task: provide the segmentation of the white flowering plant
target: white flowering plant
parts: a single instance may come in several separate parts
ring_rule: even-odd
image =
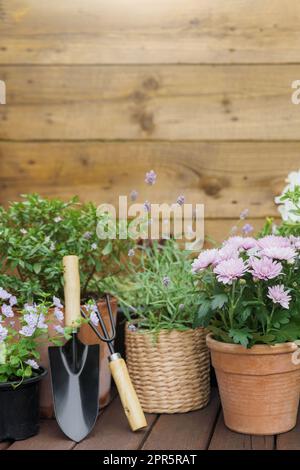
[[[0,285],[8,289],[17,296],[21,302],[39,302],[47,293],[50,299],[53,295],[59,297],[63,296],[62,258],[66,255],[73,254],[79,256],[82,292],[81,297],[86,298],[92,293],[96,296],[101,297],[101,279],[118,271],[123,267],[120,261],[122,252],[128,252],[129,246],[129,240],[99,240],[96,231],[97,225],[103,221],[97,214],[97,208],[93,203],[80,204],[76,197],[66,202],[59,199],[49,199],[43,198],[36,194],[23,195],[21,202],[14,202],[9,205],[8,209],[0,208]]]
[[[216,339],[223,342],[241,344],[246,347],[251,347],[255,344],[273,344],[281,342],[292,341],[300,338],[300,291],[299,287],[300,249],[300,237],[287,237],[272,235],[268,235],[257,238],[237,236],[233,236],[223,242],[222,247],[205,250],[193,261],[192,270],[200,280],[199,308],[196,318],[196,325],[207,327],[213,334]]]
[[[39,374],[41,370],[38,362],[40,358],[39,347],[43,344],[51,343],[58,346],[63,344],[64,340],[70,340],[73,327],[64,327],[64,308],[59,298],[53,296],[52,301],[45,300],[37,304],[28,304],[20,305],[16,297],[1,287],[0,288],[0,382],[11,382],[15,388],[18,386],[27,378],[33,377]],[[90,321],[97,326],[97,318],[94,311],[96,306],[93,301],[89,300],[85,306],[86,318],[81,318],[76,321],[76,325],[79,329],[81,325]],[[49,316],[49,309],[51,309],[53,314]]]

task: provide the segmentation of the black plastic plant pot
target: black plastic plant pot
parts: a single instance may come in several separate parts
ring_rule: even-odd
[[[39,429],[39,387],[41,379],[48,373],[45,368],[40,367],[38,376],[26,379],[17,388],[13,388],[10,382],[0,383],[0,441],[7,440],[21,440],[26,439],[38,433]]]

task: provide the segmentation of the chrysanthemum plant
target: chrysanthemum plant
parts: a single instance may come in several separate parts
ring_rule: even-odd
[[[113,240],[99,240],[95,229],[103,222],[104,228],[107,222],[104,216],[99,216],[93,203],[81,204],[74,198],[67,202],[57,199],[45,199],[36,194],[23,196],[23,201],[11,203],[7,210],[0,208],[0,285],[16,294],[22,302],[40,301],[48,293],[50,298],[53,294],[58,297],[63,297],[62,257],[71,254],[77,255],[80,260],[80,268],[82,292],[82,298],[86,298],[91,294],[101,296],[101,280],[119,270],[122,265],[120,261],[122,251],[127,253],[131,242],[117,238]]]
[[[219,249],[209,249],[201,252],[197,259],[192,263],[192,270],[197,276],[200,282],[199,308],[196,320],[196,325],[206,326],[213,334],[216,339],[223,342],[240,344],[246,347],[250,347],[256,344],[272,344],[300,339],[300,322],[299,255],[300,245],[299,240],[294,237],[288,237],[269,235],[257,239],[250,237],[233,236],[226,240]]]

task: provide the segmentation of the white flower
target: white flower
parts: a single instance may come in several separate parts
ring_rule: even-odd
[[[295,189],[295,186],[300,186],[300,171],[295,171],[290,173],[285,181],[288,183],[283,190],[282,194],[275,198],[275,203],[279,205],[278,211],[279,211],[283,220],[284,221],[300,222],[300,216],[292,212],[298,208],[290,200],[282,201],[281,202],[281,198],[287,191]]]
[[[32,359],[28,359],[28,360],[24,362],[31,367],[33,369],[39,369],[39,366],[36,361]]]

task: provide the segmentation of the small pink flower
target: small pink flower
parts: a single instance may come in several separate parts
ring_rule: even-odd
[[[290,240],[286,237],[279,236],[273,235],[269,235],[264,237],[257,240],[258,246],[262,249],[271,248],[288,247],[292,246]]]
[[[203,251],[199,254],[198,258],[195,259],[192,264],[192,272],[196,273],[206,268],[211,265],[213,265],[216,263],[218,254],[218,250],[216,249],[208,249]]]
[[[289,302],[290,302],[292,298],[289,294],[289,290],[284,291],[284,285],[276,285],[268,288],[268,293],[267,297],[271,299],[275,304],[280,304],[283,308],[288,309],[289,307]]]
[[[248,223],[244,225],[242,229],[243,233],[246,235],[247,235],[253,231],[254,229],[254,227],[250,224]]]
[[[216,273],[218,281],[224,284],[232,284],[233,281],[243,276],[247,269],[247,268],[244,262],[241,258],[235,258],[231,259],[225,260],[219,263],[214,269],[214,273]]]
[[[292,260],[296,257],[297,253],[296,252],[293,248],[289,247],[269,247],[271,248],[266,248],[262,250],[261,255],[270,258],[280,260],[284,260],[288,261]]]
[[[239,248],[236,247],[236,246],[228,244],[228,245],[223,246],[222,248],[218,250],[217,263],[219,263],[226,260],[232,259],[234,258],[235,259],[239,257]]]
[[[271,259],[266,257],[260,258],[253,257],[249,259],[250,268],[252,268],[250,271],[255,279],[266,280],[272,279],[278,276],[282,271],[282,267],[281,263],[274,261]]]

